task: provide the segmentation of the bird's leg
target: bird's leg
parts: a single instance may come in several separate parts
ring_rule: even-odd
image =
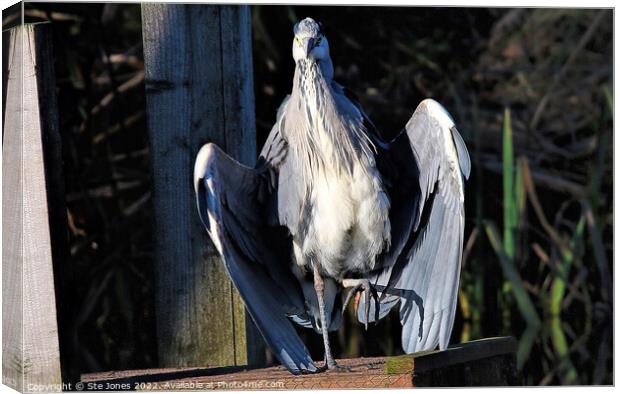
[[[328,369],[333,369],[337,366],[335,361],[332,356],[331,351],[328,334],[328,327],[326,323],[327,320],[325,311],[324,294],[324,283],[319,270],[318,265],[312,262],[314,274],[314,285],[318,300],[322,334],[323,338],[325,353],[325,364]]]
[[[370,281],[367,279],[343,279],[342,284],[344,288],[351,288],[344,302],[342,311],[344,312],[353,295],[357,295],[360,290],[363,293],[365,298],[364,303],[365,328],[367,330],[370,311],[370,299],[371,295],[375,299],[375,303],[378,304],[378,300],[378,297],[374,288],[370,285]],[[356,296],[355,307],[356,313],[359,301],[359,300]],[[374,309],[378,312],[378,305]],[[374,320],[378,320],[377,315]]]

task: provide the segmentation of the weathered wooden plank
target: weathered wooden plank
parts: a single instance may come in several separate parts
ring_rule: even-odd
[[[226,49],[222,51],[222,83],[224,98],[228,105],[224,107],[224,131],[226,140],[227,152],[247,165],[254,165],[256,157],[255,116],[253,94],[252,51],[251,42],[251,17],[248,7],[227,6],[229,7],[218,7],[221,13],[220,21],[221,27],[221,46]]]
[[[2,297],[3,355],[2,372],[4,384],[21,392],[23,385],[22,370],[23,328],[23,291],[22,287],[23,261],[23,178],[21,172],[23,137],[22,133],[23,117],[22,105],[23,89],[22,77],[24,68],[23,61],[23,29],[15,28],[9,34],[9,74],[7,86],[7,101],[5,113],[3,145],[2,219],[3,223],[2,272]]]
[[[49,40],[41,38],[48,33],[46,24],[28,24],[11,29],[9,64],[9,75],[3,149],[3,366],[3,382],[19,390],[54,390],[61,382],[59,351],[48,202],[48,187],[45,174],[43,140],[48,132],[55,131],[46,127],[49,114],[54,103],[47,103],[42,112],[39,99],[54,84],[50,68],[36,62],[42,59],[37,57],[37,53],[50,53],[51,49],[39,47],[50,44]]]
[[[219,368],[166,369],[108,372],[82,375],[82,381],[86,387],[105,389],[126,387],[131,389],[176,391],[181,390],[227,390],[320,389],[330,388],[349,389],[372,388],[398,388],[440,386],[505,386],[518,384],[515,361],[516,341],[512,338],[505,337],[480,340],[454,346],[444,351],[436,351],[393,357],[380,357],[349,359],[341,359],[337,361],[342,369],[310,375],[294,376],[282,367],[275,367],[259,369],[244,369],[239,367]]]
[[[201,225],[196,210],[192,181],[193,163],[199,148],[206,142],[215,142],[243,163],[252,164],[256,157],[250,40],[249,13],[245,6],[189,5],[150,4],[142,4],[143,34],[149,133],[151,142],[154,191],[157,287],[156,285],[156,305],[159,359],[162,366],[225,365],[259,364],[264,357],[264,345],[251,320],[247,317],[240,299],[227,277],[216,251]]]

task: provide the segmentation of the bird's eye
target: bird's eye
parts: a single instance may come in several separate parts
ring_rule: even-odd
[[[322,41],[322,37],[318,37],[315,42],[317,44],[315,45],[320,45],[321,41]]]
[[[299,38],[297,37],[295,37],[294,40],[297,45],[301,45],[301,42]]]

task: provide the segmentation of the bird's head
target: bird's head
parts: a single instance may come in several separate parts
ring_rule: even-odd
[[[294,25],[293,56],[296,63],[301,60],[320,61],[329,59],[329,45],[327,39],[321,31],[321,28],[319,24],[311,18],[306,18]]]

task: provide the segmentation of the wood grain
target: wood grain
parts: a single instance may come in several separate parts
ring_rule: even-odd
[[[28,24],[11,29],[9,64],[9,75],[3,149],[3,382],[19,390],[33,391],[45,386],[49,392],[52,386],[61,382],[57,323],[49,216],[48,211],[48,190],[44,165],[43,138],[47,117],[40,110],[40,93],[54,85],[53,75],[48,67],[39,67],[36,63],[37,46],[49,44],[49,40],[39,37],[49,33],[45,24]],[[45,88],[40,84],[50,84]],[[44,111],[54,110],[48,107]]]
[[[114,388],[119,389],[123,386],[134,389],[175,391],[186,390],[244,390],[321,389],[337,388],[341,389],[430,387],[441,386],[457,387],[466,386],[506,386],[519,384],[515,364],[516,340],[510,337],[492,338],[456,345],[444,351],[435,351],[392,357],[377,357],[336,360],[341,369],[307,375],[293,375],[281,366],[258,369],[238,367],[210,368],[185,368],[132,371],[114,371],[82,375],[82,381],[86,387]]]
[[[226,365],[260,364],[264,356],[264,345],[256,329],[244,310],[241,300],[228,278],[216,251],[199,221],[192,184],[193,165],[197,152],[205,142],[214,142],[243,163],[252,164],[256,157],[256,149],[252,84],[251,47],[249,10],[246,6],[172,5],[150,3],[142,5],[143,36],[146,77],[147,108],[154,183],[154,227],[156,243],[156,305],[159,361],[161,366]]]

